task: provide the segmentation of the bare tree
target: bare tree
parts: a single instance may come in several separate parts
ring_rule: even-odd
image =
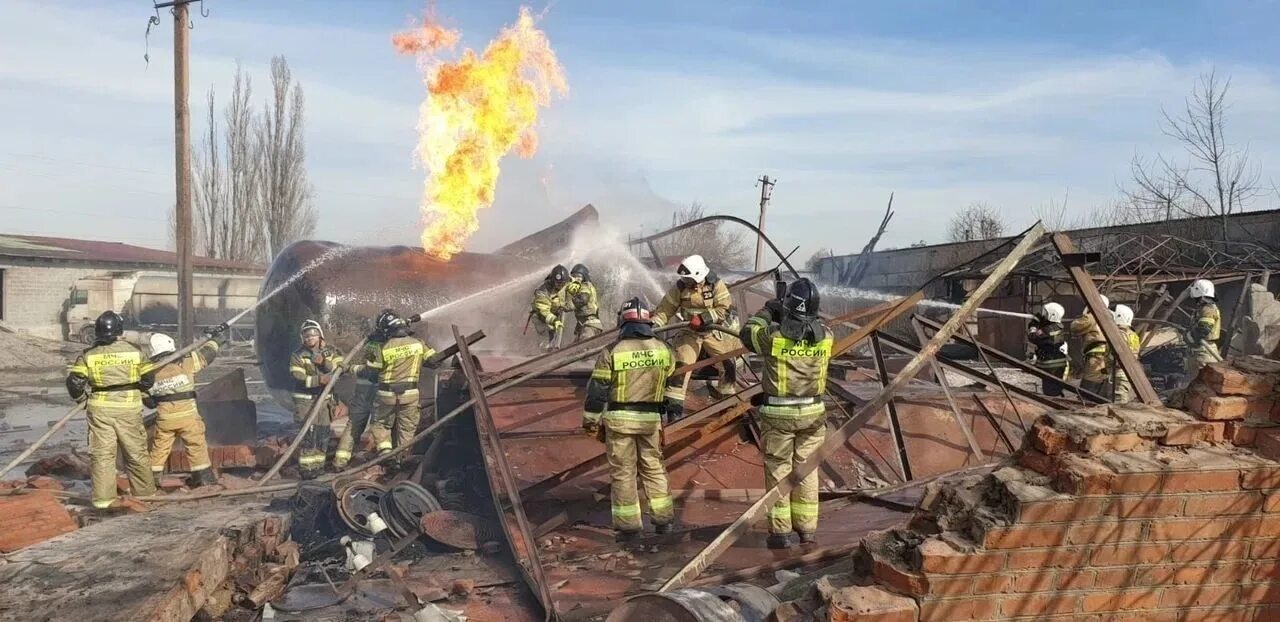
[[[975,202],[955,214],[951,219],[948,226],[948,239],[953,242],[989,239],[1003,236],[1005,231],[1005,225],[999,212],[988,204],[981,202]]]
[[[294,82],[287,61],[282,57],[273,57],[271,65],[271,79],[272,95],[264,108],[257,138],[260,151],[261,180],[258,186],[258,194],[262,207],[262,217],[265,230],[268,256],[272,256],[290,243],[308,236],[314,232],[317,217],[311,201],[312,191],[305,171],[305,143],[303,135],[303,111],[304,99],[301,85]]]
[[[813,253],[805,262],[805,270],[811,272],[816,272],[818,267],[822,260],[834,256],[833,249],[826,247],[822,247]]]
[[[252,82],[237,65],[229,102],[223,112],[224,128],[219,128],[215,92],[211,87],[208,93],[208,127],[199,149],[193,156],[195,184],[194,200],[196,216],[194,223],[197,253],[214,258],[231,258],[256,261],[264,259],[262,240],[261,215],[256,191],[258,176],[258,151],[255,147],[254,134],[255,119],[251,109]]]
[[[745,236],[734,228],[738,226],[721,221],[713,221],[685,229],[655,241],[654,247],[662,257],[681,257],[693,254],[700,254],[713,268],[726,269],[738,268],[746,264],[749,258],[751,249]],[[671,223],[673,227],[703,218],[708,215],[705,209],[700,203],[695,202],[684,208],[678,208],[673,212]]]
[[[1126,198],[1116,200],[1109,204],[1093,207],[1085,214],[1073,213],[1068,209],[1069,191],[1066,191],[1060,201],[1050,197],[1047,203],[1033,209],[1033,214],[1051,231],[1066,231],[1094,227],[1109,227],[1144,222],[1150,219],[1150,213],[1145,210],[1135,208],[1132,201]]]
[[[1222,240],[1228,239],[1227,218],[1232,213],[1244,211],[1249,203],[1261,193],[1259,168],[1251,164],[1248,146],[1236,147],[1226,139],[1227,98],[1231,79],[1219,80],[1215,70],[1201,75],[1190,97],[1186,98],[1183,111],[1176,117],[1162,110],[1161,132],[1182,144],[1186,157],[1185,164],[1161,155],[1148,162],[1136,154],[1131,164],[1134,187],[1126,191],[1134,206],[1151,211],[1166,219],[1183,216],[1219,216]]]

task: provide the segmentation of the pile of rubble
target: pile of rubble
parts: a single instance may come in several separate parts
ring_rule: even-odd
[[[862,541],[852,574],[825,576],[807,598],[787,603],[779,611],[779,618],[919,622],[962,620],[1104,620],[1280,619],[1280,453],[1280,428],[1270,428],[1280,363],[1252,358],[1205,369],[1186,396],[1191,412],[1139,405],[1108,405],[1043,415],[1032,427],[1014,460],[990,473],[934,482],[905,527],[873,533]]]

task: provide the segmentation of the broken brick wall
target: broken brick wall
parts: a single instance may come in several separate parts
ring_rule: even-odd
[[[824,591],[826,620],[927,622],[978,620],[1280,620],[1280,463],[1272,449],[1273,432],[1259,416],[1262,402],[1273,399],[1280,363],[1270,372],[1266,361],[1256,360],[1206,371],[1193,389],[1206,400],[1245,398],[1231,409],[1187,399],[1197,414],[1140,405],[1106,406],[1046,414],[1039,419],[1013,462],[990,473],[934,483],[906,527],[871,534],[861,544],[851,587]]]

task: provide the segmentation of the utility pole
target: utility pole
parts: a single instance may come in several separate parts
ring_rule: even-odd
[[[768,175],[764,175],[757,179],[757,183],[761,188],[761,194],[758,227],[761,233],[757,238],[755,260],[754,268],[757,273],[762,271],[763,249],[764,242],[762,236],[765,226],[765,220],[767,205],[771,198],[772,188],[776,184],[776,179],[770,179]]]
[[[190,122],[188,105],[189,35],[189,17],[188,4],[196,0],[176,0],[154,4],[156,9],[170,7],[173,16],[174,34],[174,97],[175,137],[176,229],[175,233],[177,264],[177,290],[178,342],[179,346],[190,344],[194,336],[192,225],[192,189],[190,143]]]

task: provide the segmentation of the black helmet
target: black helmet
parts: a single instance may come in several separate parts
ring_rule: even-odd
[[[390,335],[398,328],[404,326],[405,322],[397,313],[390,309],[384,309],[378,316],[375,321],[375,329],[379,332],[385,335]]]
[[[579,263],[574,266],[570,272],[571,277],[585,281],[590,281],[590,273],[589,269],[585,264]]]
[[[618,313],[618,319],[619,323],[624,323],[637,322],[647,324],[652,324],[651,313],[650,309],[644,301],[638,297],[633,297],[622,305]]]
[[[570,277],[568,270],[562,265],[557,264],[551,271],[547,278],[547,280],[559,283],[563,283],[568,281]]]
[[[792,315],[802,318],[812,318],[817,317],[819,312],[820,298],[818,289],[808,278],[801,278],[789,284],[783,302],[784,308]]]
[[[123,319],[118,313],[109,310],[101,314],[95,321],[95,338],[100,341],[111,341],[119,337],[123,334]]]

